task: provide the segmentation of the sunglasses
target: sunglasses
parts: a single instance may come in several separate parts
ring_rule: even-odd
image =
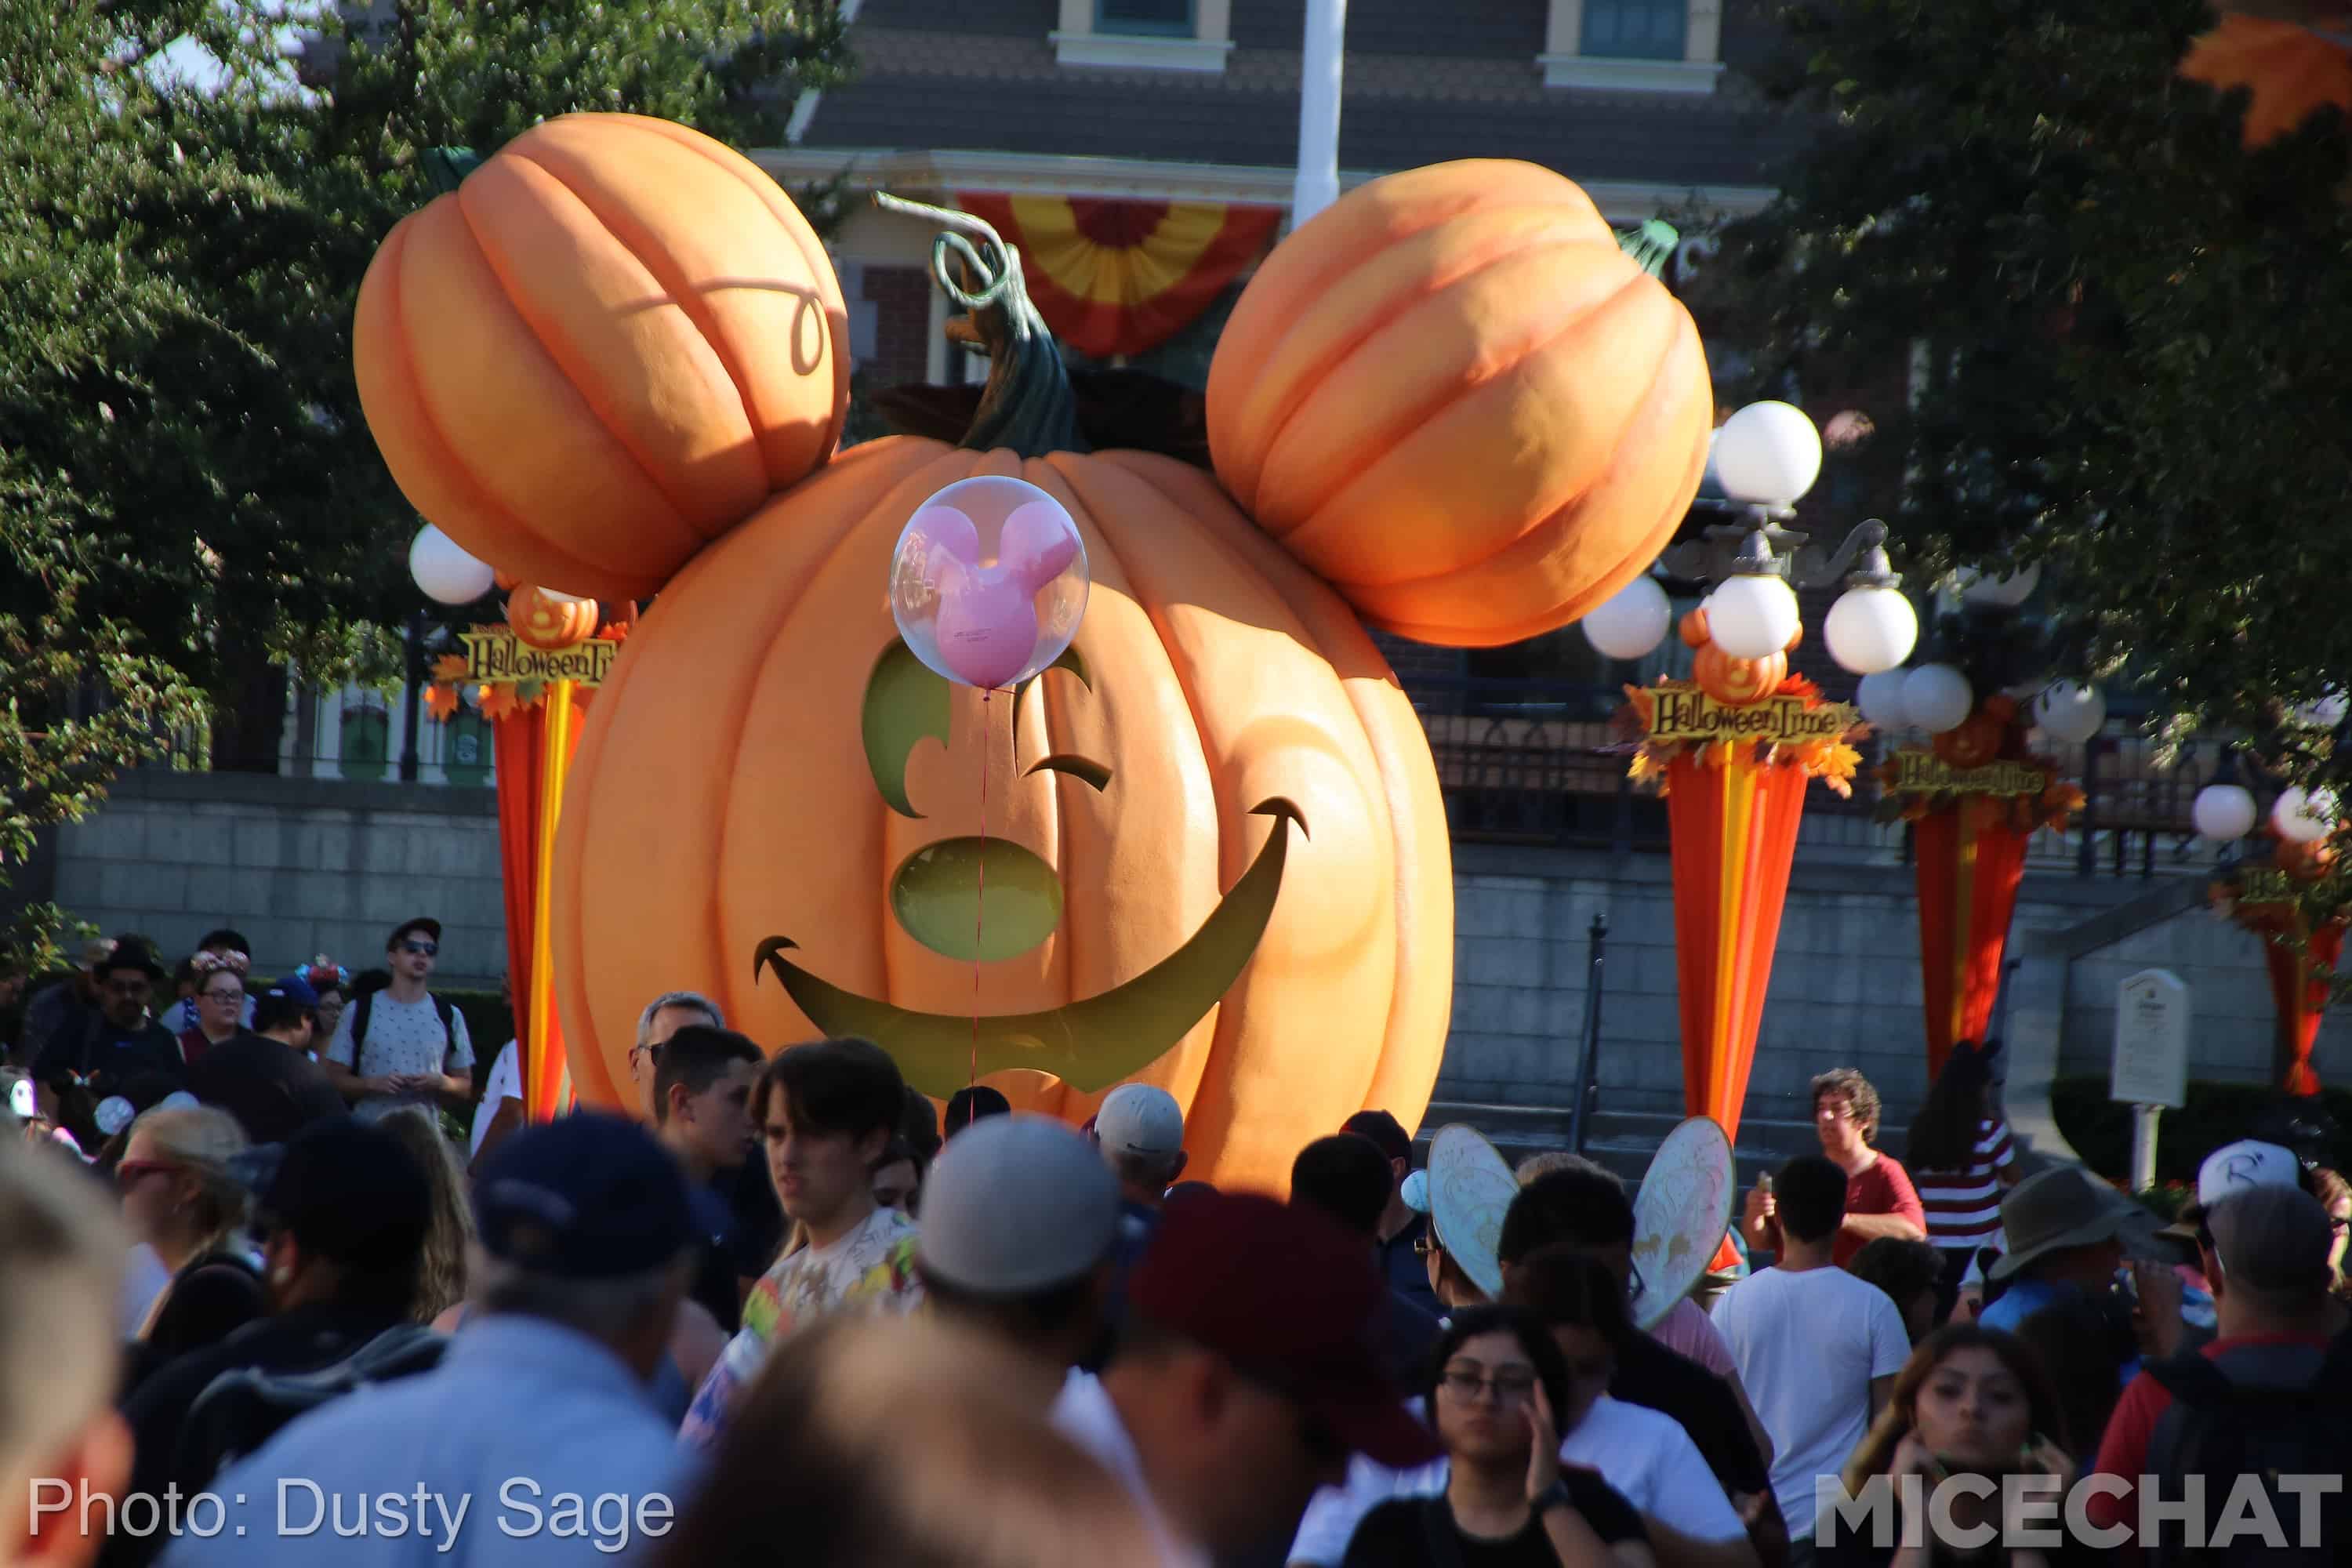
[[[433,942],[410,940],[402,942],[402,949],[405,953],[427,956],[434,956],[437,954],[437,943]]]
[[[1413,1250],[1417,1256],[1425,1258],[1440,1253],[1444,1249],[1432,1234],[1425,1232],[1414,1238]]]
[[[115,1168],[114,1178],[119,1191],[128,1191],[148,1175],[158,1173],[173,1172],[181,1168],[173,1163],[150,1160],[128,1160],[121,1163]]]

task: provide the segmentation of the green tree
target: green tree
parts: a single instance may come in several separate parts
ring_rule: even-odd
[[[1915,403],[1871,408],[1877,433],[1851,460],[1867,509],[1888,517],[1915,566],[2044,562],[2047,591],[2069,612],[2060,660],[2078,670],[2127,674],[2178,721],[2258,722],[2275,700],[2303,701],[2352,678],[2352,616],[2344,613],[2342,510],[2352,485],[2341,385],[2351,331],[2345,122],[2330,110],[2284,141],[2250,154],[2240,147],[2241,93],[2225,97],[2175,75],[2184,47],[2212,21],[2205,0],[1807,0],[1780,9],[1796,47],[1769,87],[1819,126],[1769,210],[1727,230],[1724,259],[1701,279],[1703,316],[1753,351],[1762,388],[1840,383],[1858,365],[1915,365]]]
[[[350,363],[350,321],[358,284],[383,234],[433,194],[430,150],[460,145],[487,152],[541,119],[578,110],[630,110],[679,120],[743,146],[777,142],[798,91],[839,80],[849,68],[837,6],[827,0],[667,0],[631,5],[584,0],[404,0],[348,7],[213,0],[5,0],[0,7],[0,883],[23,861],[38,827],[86,813],[115,773],[214,721],[255,674],[289,660],[317,676],[387,673],[388,638],[415,602],[402,557],[416,522],[390,481],[362,420]]]

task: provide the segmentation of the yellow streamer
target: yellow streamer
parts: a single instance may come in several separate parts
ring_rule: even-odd
[[[573,682],[560,679],[546,686],[538,840],[535,848],[532,910],[530,994],[528,999],[526,1108],[530,1121],[551,1120],[560,1107],[548,1049],[554,1010],[551,963],[551,888],[556,832],[569,762],[574,715]]]

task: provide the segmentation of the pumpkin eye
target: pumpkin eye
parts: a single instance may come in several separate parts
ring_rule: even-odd
[[[902,641],[894,639],[878,658],[865,691],[862,710],[862,735],[870,773],[881,796],[898,815],[919,820],[923,815],[914,810],[906,792],[907,763],[916,744],[927,737],[945,747],[949,742],[951,705],[948,680],[924,665]]]
[[[1042,759],[1024,771],[1024,776],[1046,771],[1057,772],[1080,780],[1100,794],[1107,789],[1112,778],[1112,772],[1108,766],[1085,757],[1069,753],[1058,753]]]

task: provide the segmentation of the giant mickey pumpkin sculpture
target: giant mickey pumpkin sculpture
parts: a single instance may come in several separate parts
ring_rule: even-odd
[[[1619,249],[1580,191],[1530,165],[1482,163],[1429,169],[1360,189],[1284,242],[1244,296],[1212,377],[1209,437],[1219,470],[1286,510],[1278,540],[1201,468],[1148,451],[1090,451],[1073,420],[1070,385],[1013,255],[976,221],[947,214],[936,267],[992,353],[991,380],[962,443],[896,437],[840,452],[805,479],[771,463],[774,492],[683,563],[637,624],[593,710],[564,802],[556,870],[555,983],[581,1097],[633,1106],[626,1058],[645,1001],[680,986],[706,992],[763,1043],[863,1032],[890,1049],[916,1087],[943,1096],[979,1071],[1023,1106],[1082,1119],[1118,1080],[1159,1082],[1184,1103],[1192,1168],[1213,1181],[1282,1187],[1297,1149],[1370,1104],[1417,1120],[1437,1071],[1450,1010],[1453,931],[1447,825],[1424,732],[1356,615],[1465,644],[1548,630],[1612,592],[1654,554],[1695,492],[1712,418],[1704,361],[1685,314]],[[895,540],[918,504],[948,483],[979,474],[1015,475],[1051,492],[1077,521],[1094,574],[1086,618],[1065,660],[1013,695],[949,686],[900,646],[882,590]],[[566,590],[641,589],[676,539],[676,507],[648,521],[645,551],[609,526],[574,542],[544,510],[512,539],[479,521],[462,540],[504,571],[570,553],[610,567]],[[732,294],[763,281],[691,243],[695,214],[668,208],[651,303],[691,324],[730,318]],[[552,122],[486,163],[456,199],[540,137],[568,148],[563,183],[643,190],[624,164],[654,142],[636,121],[598,115]],[[820,382],[845,360],[834,282],[779,253],[780,288],[825,300],[832,338],[815,356],[784,332],[732,337],[729,373],[761,378],[796,363]],[[567,234],[506,256],[510,291],[591,307],[562,272],[601,265]],[[1341,484],[1329,458],[1354,422],[1410,458],[1398,498]],[[514,486],[490,471],[496,433],[475,433],[462,485],[412,478],[413,444],[384,442],[395,476],[429,517],[436,500]],[[1447,446],[1416,426],[1449,397],[1510,438],[1454,460],[1462,506],[1446,505]],[[402,429],[438,425],[415,378],[369,375],[361,385],[396,385]],[[556,321],[551,331],[599,342],[604,396],[625,382],[614,331]],[[658,384],[693,343],[646,339],[644,381]],[[1347,293],[1360,313],[1260,309],[1261,289],[1281,301]],[[1507,264],[1508,296],[1544,302],[1498,315],[1478,269]],[[384,249],[416,272],[431,208]],[[714,472],[753,460],[748,429],[706,452]],[[986,923],[938,914],[968,907],[985,866]],[[1309,568],[1348,563],[1348,588]],[[664,126],[656,151],[692,136]]]

